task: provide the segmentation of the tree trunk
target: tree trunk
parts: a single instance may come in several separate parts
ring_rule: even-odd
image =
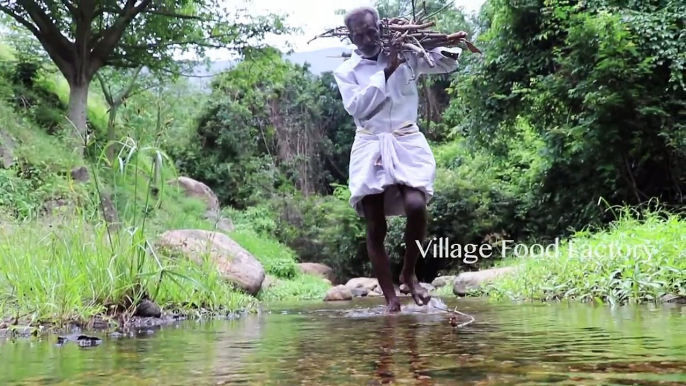
[[[68,118],[75,127],[74,131],[75,142],[77,154],[83,156],[85,145],[87,142],[87,106],[88,100],[89,82],[84,79],[77,81],[71,80],[69,81],[70,91],[68,110]]]

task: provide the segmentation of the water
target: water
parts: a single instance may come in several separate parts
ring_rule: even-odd
[[[54,336],[41,341],[19,340],[0,344],[0,385],[211,385],[232,384],[255,385],[378,385],[382,384],[429,385],[686,385],[686,306],[631,307],[615,309],[585,305],[522,305],[490,303],[483,299],[447,299],[447,304],[475,317],[475,322],[463,329],[453,330],[445,313],[430,313],[383,317],[374,313],[381,299],[357,299],[351,303],[314,303],[274,306],[270,312],[231,321],[185,322],[142,333],[139,338],[104,338],[101,346],[85,348],[72,344],[56,347]]]

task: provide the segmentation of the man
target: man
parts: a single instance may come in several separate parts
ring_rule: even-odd
[[[415,268],[419,253],[419,245],[423,245],[426,231],[426,205],[432,197],[435,172],[435,160],[424,136],[417,128],[418,93],[416,84],[412,79],[422,74],[450,73],[456,69],[461,49],[437,48],[428,53],[434,59],[435,67],[430,67],[423,58],[402,51],[402,43],[396,40],[391,44],[389,56],[382,53],[380,17],[376,8],[363,7],[350,11],[344,18],[352,43],[357,47],[352,56],[333,72],[346,110],[353,118],[358,129],[351,151],[349,173],[351,196],[350,203],[358,215],[365,218],[367,229],[367,248],[374,271],[387,303],[386,312],[393,313],[400,312],[400,304],[393,285],[389,259],[384,247],[384,242],[387,231],[386,216],[407,216],[405,233],[406,251],[400,282],[406,284],[415,303],[420,306],[429,303],[429,293],[416,281]],[[466,33],[459,32],[458,39],[466,38]]]

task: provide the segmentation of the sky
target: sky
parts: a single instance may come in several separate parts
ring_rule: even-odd
[[[309,44],[306,43],[313,38],[329,29],[343,25],[343,16],[334,14],[337,9],[350,9],[359,6],[368,6],[373,4],[374,0],[222,0],[227,7],[248,6],[257,13],[278,13],[287,15],[287,23],[294,27],[300,27],[303,31],[300,35],[277,36],[269,39],[268,43],[281,48],[286,48],[285,42],[289,41],[294,51],[301,52],[336,47],[346,47],[348,43],[335,38],[319,38]],[[484,0],[454,0],[454,6],[462,7],[467,11],[478,11]],[[213,50],[207,54],[214,60],[224,60],[230,58],[230,53],[225,50]]]

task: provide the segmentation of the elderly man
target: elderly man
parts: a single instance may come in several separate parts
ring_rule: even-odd
[[[376,8],[362,7],[349,11],[344,20],[352,42],[357,48],[352,54],[334,73],[346,111],[354,118],[357,130],[350,157],[349,180],[351,195],[350,203],[358,215],[365,218],[367,229],[367,248],[374,271],[387,303],[386,312],[393,313],[400,312],[400,304],[393,285],[389,259],[384,247],[387,225],[386,216],[407,216],[405,233],[406,251],[400,282],[406,284],[415,303],[420,306],[429,303],[429,293],[419,285],[414,271],[419,254],[419,246],[423,245],[426,231],[426,205],[432,197],[435,172],[435,160],[424,136],[417,128],[418,94],[416,83],[412,79],[413,75],[448,73],[457,69],[457,61],[461,53],[460,49],[438,48],[429,52],[436,64],[432,69],[423,58],[403,52],[401,42],[394,40],[387,56],[382,51],[380,18]],[[466,33],[459,32],[458,39],[466,38]]]

